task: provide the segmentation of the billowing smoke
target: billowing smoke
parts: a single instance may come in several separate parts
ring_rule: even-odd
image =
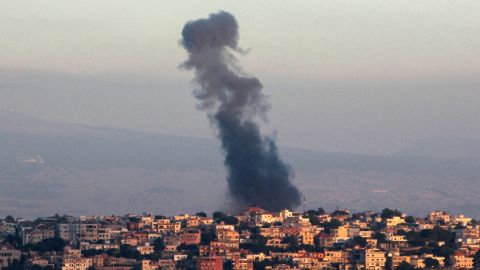
[[[269,107],[265,97],[262,93],[262,85],[258,79],[244,74],[239,67],[233,54],[242,50],[238,47],[238,27],[236,19],[231,14],[222,11],[211,15],[207,18],[189,22],[183,27],[181,44],[189,52],[189,57],[183,66],[188,69],[194,69],[196,75],[195,80],[200,88],[193,93],[200,101],[200,108],[207,111],[212,122],[218,129],[218,136],[221,141],[225,156],[225,165],[228,170],[228,185],[231,195],[239,207],[251,205],[257,205],[269,210],[291,209],[299,205],[301,200],[299,192],[290,181],[291,172],[289,166],[280,159],[274,139],[262,136],[256,122],[258,118],[265,119],[265,114]]]

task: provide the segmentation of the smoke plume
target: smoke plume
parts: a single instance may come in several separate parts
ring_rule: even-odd
[[[228,171],[228,186],[232,197],[239,206],[257,205],[269,210],[292,209],[300,204],[300,194],[290,181],[291,172],[289,166],[280,159],[274,139],[261,135],[260,130],[256,122],[259,118],[264,119],[269,106],[264,95],[261,91],[263,86],[257,78],[246,75],[239,67],[234,56],[234,52],[242,52],[238,45],[238,25],[236,19],[231,14],[221,11],[206,18],[188,22],[183,28],[181,43],[188,52],[189,57],[182,67],[194,70],[199,88],[194,93],[199,102],[199,107],[207,112],[211,121],[218,129],[218,136],[221,141],[225,156],[225,165]]]

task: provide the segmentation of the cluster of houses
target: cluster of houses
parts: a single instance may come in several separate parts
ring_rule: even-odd
[[[181,215],[169,217],[146,214],[140,215],[76,217],[68,216],[57,216],[26,221],[9,217],[0,221],[0,269],[51,269],[74,270],[99,269],[110,270],[142,269],[146,270],[167,269],[234,269],[239,270],[262,269],[363,269],[374,270],[393,269],[480,269],[480,223],[462,215],[454,216],[444,212],[431,212],[424,218],[408,216],[396,210],[386,209],[379,213],[374,212],[350,213],[346,210],[338,210],[327,214],[323,209],[311,210],[303,213],[286,210],[270,212],[257,207],[251,207],[239,214],[233,215],[216,212],[210,217],[203,213]]]

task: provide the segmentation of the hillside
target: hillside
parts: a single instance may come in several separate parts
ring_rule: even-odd
[[[222,157],[217,140],[146,133],[124,130],[55,123],[34,119],[17,114],[0,113],[0,215],[12,214],[26,216],[38,216],[56,213],[85,214],[102,214],[151,211],[155,213],[170,213],[202,211],[210,212],[228,205]],[[429,210],[442,209],[480,217],[480,194],[474,191],[480,189],[480,167],[477,159],[456,159],[401,155],[375,156],[341,153],[332,153],[280,147],[282,154],[294,170],[295,182],[307,197],[307,207],[348,208],[353,210],[378,209],[386,207],[398,208],[413,214],[423,214]]]

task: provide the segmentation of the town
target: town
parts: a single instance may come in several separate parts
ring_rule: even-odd
[[[52,269],[73,270],[94,269],[115,270],[138,269],[148,270],[163,269],[233,269],[238,270],[261,269],[366,269],[370,270],[395,269],[403,270],[414,269],[480,269],[480,222],[463,215],[453,215],[440,211],[431,212],[425,217],[410,216],[395,209],[385,209],[380,212],[351,213],[347,210],[338,210],[328,213],[322,209],[294,212],[287,210],[276,212],[266,211],[258,207],[252,206],[235,215],[217,212],[210,216],[203,212],[168,217],[150,214],[117,216],[87,216],[77,217],[60,215],[28,221],[10,216],[0,220],[0,269]]]

